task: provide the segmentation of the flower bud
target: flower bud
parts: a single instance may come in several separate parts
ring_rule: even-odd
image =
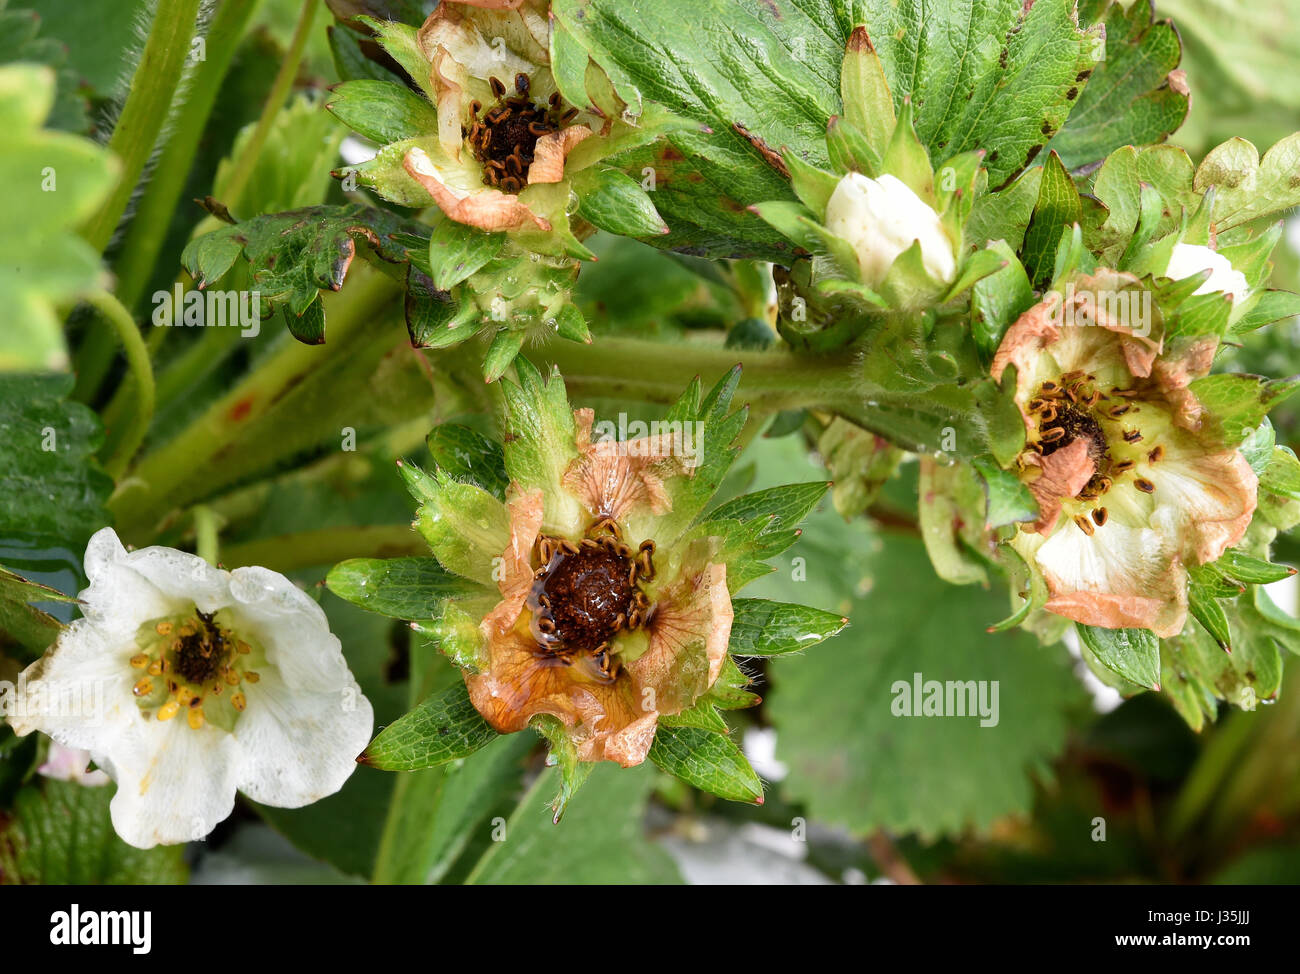
[[[1220,292],[1230,294],[1235,302],[1240,302],[1250,287],[1243,273],[1235,269],[1227,258],[1205,246],[1179,243],[1174,247],[1165,275],[1174,279],[1183,279],[1205,270],[1211,270],[1210,276],[1193,294]]]
[[[852,171],[840,180],[827,205],[826,225],[832,233],[850,242],[855,249],[865,285],[876,286],[883,281],[895,259],[919,240],[924,268],[937,281],[948,283],[955,277],[955,261],[952,244],[942,227],[938,214],[899,179],[887,173],[876,180]]]

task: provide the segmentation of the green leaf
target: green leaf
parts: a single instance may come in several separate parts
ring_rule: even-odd
[[[792,199],[789,183],[776,162],[785,148],[815,167],[828,164],[823,136],[830,117],[846,114],[840,93],[846,50],[853,27],[867,24],[896,110],[908,98],[917,109],[918,136],[936,161],[970,150],[985,148],[991,184],[1001,186],[1027,165],[1064,120],[1082,87],[1079,72],[1089,69],[1100,52],[1074,21],[1071,6],[1059,3],[1025,5],[1016,0],[992,0],[973,6],[896,4],[883,0],[776,0],[757,6],[745,0],[709,0],[692,8],[690,30],[683,31],[680,10],[665,4],[630,4],[616,0],[556,0],[551,13],[560,30],[552,46],[588,55],[602,68],[619,95],[632,109],[656,100],[711,131],[676,132],[659,144],[617,158],[621,169],[654,173],[656,206],[673,232],[654,241],[655,245],[721,256],[749,255],[779,260],[790,249],[745,210],[754,202]],[[572,72],[558,78],[566,99],[581,106],[589,102],[582,75]],[[847,84],[861,91],[850,66]]]
[[[162,846],[147,850],[136,849],[117,837],[110,822],[109,807],[116,786],[88,787],[73,782],[39,779],[17,792],[12,808],[0,819],[0,883],[58,885],[172,885],[184,883],[187,875],[182,846]]]
[[[1053,151],[1045,164],[1037,201],[1020,252],[1021,262],[1035,286],[1041,287],[1051,281],[1058,244],[1063,231],[1079,222],[1082,216],[1082,206],[1077,189],[1057,154]]]
[[[1148,630],[1128,629],[1107,629],[1077,624],[1076,629],[1084,646],[1108,669],[1134,684],[1151,689],[1160,689],[1160,662],[1158,638]]]
[[[453,424],[441,424],[429,432],[426,442],[436,464],[456,479],[475,484],[503,501],[509,481],[505,468],[503,448],[501,444],[465,426]]]
[[[1076,701],[1078,692],[1063,654],[1022,633],[985,634],[986,622],[1004,612],[1004,600],[974,586],[953,587],[936,580],[918,539],[872,534],[861,521],[847,524],[823,514],[807,527],[798,550],[807,563],[809,589],[801,597],[841,608],[855,624],[838,638],[839,645],[795,659],[776,659],[769,664],[772,686],[766,710],[777,730],[778,756],[791,770],[783,785],[788,799],[805,803],[809,816],[860,831],[878,828],[917,832],[926,838],[986,827],[1007,814],[1027,813],[1035,799],[1032,775],[1065,745],[1065,709]],[[924,681],[983,682],[989,704],[995,681],[999,692],[997,725],[980,726],[980,717],[894,716],[895,703],[918,675]],[[776,582],[757,584],[780,592]]]
[[[594,166],[579,172],[571,178],[571,187],[578,195],[578,215],[598,228],[624,236],[635,237],[657,236],[668,233],[669,229],[640,183],[621,171],[607,166]]]
[[[693,726],[661,726],[657,731],[649,753],[650,760],[662,770],[700,789],[728,800],[755,803],[761,803],[763,792],[762,783],[737,745],[728,735]]]
[[[549,769],[536,780],[470,873],[466,883],[482,885],[669,884],[681,881],[671,860],[655,843],[648,841],[643,820],[646,803],[654,784],[654,776],[648,768],[621,769],[604,762],[594,769],[581,795],[558,824],[554,824],[548,807],[556,786],[556,769]]]
[[[1259,426],[1268,411],[1300,388],[1300,378],[1268,380],[1263,377],[1238,373],[1220,373],[1193,380],[1189,387],[1206,410],[1205,431],[1225,446],[1238,447],[1245,437]]]
[[[405,243],[413,236],[423,241],[423,227],[389,212],[355,204],[339,206],[318,206],[259,216],[209,233],[190,241],[181,255],[182,266],[194,277],[196,285],[202,289],[224,276],[241,253],[249,263],[253,286],[267,310],[283,306],[296,318],[317,302],[320,290],[340,291],[360,243],[362,255],[379,264],[402,264],[412,260]]]
[[[405,620],[426,620],[435,616],[442,601],[448,598],[483,591],[480,587],[468,585],[465,580],[448,572],[433,557],[405,557],[392,559],[356,558],[339,563],[330,570],[326,582],[331,591],[350,602],[370,611]]]
[[[729,650],[733,655],[762,657],[800,652],[840,632],[849,623],[846,617],[803,605],[777,602],[761,599],[737,599],[732,602],[734,614]]]
[[[77,299],[108,284],[98,254],[74,230],[98,209],[111,190],[119,168],[112,155],[85,138],[40,129],[55,102],[55,71],[31,64],[0,65],[0,180],[11,190],[6,205],[5,232],[0,240],[0,301],[6,309],[6,323],[0,331],[0,370],[57,370],[68,365],[62,325],[63,317]]]
[[[91,533],[109,522],[104,506],[113,483],[92,459],[103,439],[98,417],[86,407],[66,400],[74,384],[72,375],[23,375],[0,372],[0,432],[5,446],[0,452],[0,537],[33,536],[53,537],[79,548]]]
[[[1121,146],[1141,146],[1161,142],[1181,126],[1189,109],[1189,93],[1181,75],[1172,74],[1178,67],[1182,52],[1179,36],[1170,20],[1155,21],[1152,5],[1135,2],[1127,12],[1119,2],[1107,5],[1104,22],[1105,59],[1096,65],[1063,128],[1049,144],[1071,170],[1102,159]]]
[[[1274,449],[1272,458],[1259,479],[1260,489],[1276,495],[1300,501],[1300,461],[1292,450],[1286,447],[1279,446]]]
[[[370,80],[357,80],[342,83],[333,87],[324,107],[355,132],[380,145],[438,131],[437,115],[431,104],[405,86],[392,81]]]
[[[434,228],[429,241],[429,261],[432,279],[436,288],[447,290],[467,279],[499,254],[506,241],[505,233],[487,233],[451,219],[443,219]]]
[[[409,771],[432,767],[468,756],[493,741],[498,735],[473,706],[463,681],[457,680],[452,686],[431,696],[417,707],[381,731],[366,749],[360,760],[373,767],[389,771]]]
[[[0,565],[0,648],[11,639],[33,654],[41,654],[55,641],[63,627],[58,620],[30,603],[37,602],[75,602],[76,600],[54,589],[28,580]]]
[[[1196,171],[1192,188],[1203,194],[1211,185],[1216,189],[1213,216],[1217,231],[1223,233],[1264,217],[1282,213],[1300,204],[1300,181],[1294,176],[1300,167],[1300,131],[1279,141],[1260,158],[1255,145],[1243,139],[1234,138],[1210,151]]]

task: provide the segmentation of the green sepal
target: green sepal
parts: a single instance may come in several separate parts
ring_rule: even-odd
[[[1111,629],[1075,624],[1082,643],[1102,665],[1119,676],[1138,686],[1156,690],[1160,689],[1160,641],[1153,633],[1142,629]]]
[[[441,469],[430,475],[411,463],[400,463],[399,467],[411,492],[420,503],[415,525],[443,567],[456,574],[489,587],[495,587],[494,563],[510,542],[510,517],[505,505],[490,493],[472,484],[459,482]]]
[[[764,657],[800,652],[840,632],[849,623],[847,617],[803,605],[758,599],[733,599],[732,606],[734,614],[728,651],[739,657]]]
[[[841,70],[840,89],[845,119],[861,132],[878,159],[884,156],[896,124],[892,95],[884,73],[882,62],[871,41],[866,27],[859,25],[854,28],[849,37]]]
[[[429,243],[429,264],[435,287],[447,291],[471,276],[500,253],[506,241],[505,233],[487,233],[445,217],[433,228]]]
[[[375,768],[392,771],[410,771],[433,767],[467,757],[500,736],[481,716],[471,703],[465,683],[458,679],[453,685],[432,695],[415,708],[382,730],[371,742],[358,760]]]
[[[586,780],[594,767],[593,763],[580,761],[574,744],[564,724],[551,714],[539,714],[529,723],[549,744],[548,766],[558,766],[561,774],[561,789],[551,803],[554,823],[559,823],[569,802]]]
[[[437,615],[443,599],[486,591],[445,570],[434,557],[403,557],[394,559],[356,558],[337,563],[327,575],[326,586],[341,598],[370,611],[394,618],[409,620],[431,619]]]
[[[649,753],[650,760],[662,770],[704,791],[729,800],[758,804],[762,803],[762,783],[736,743],[727,734],[692,726],[670,726],[660,723]]]
[[[391,81],[358,80],[344,82],[333,87],[324,107],[352,130],[379,145],[436,132],[438,124],[437,113],[429,102],[414,93],[404,85]]]
[[[436,464],[458,480],[474,484],[504,501],[509,480],[505,472],[503,448],[501,444],[465,426],[454,424],[442,424],[431,429],[425,441]]]
[[[668,233],[669,229],[655,207],[650,196],[637,181],[618,169],[606,166],[593,166],[573,174],[570,180],[571,187],[578,197],[578,215],[593,225],[608,232],[631,237],[659,236]]]

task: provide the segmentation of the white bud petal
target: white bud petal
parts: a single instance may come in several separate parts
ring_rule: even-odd
[[[850,242],[856,251],[864,283],[872,287],[880,283],[897,257],[919,240],[925,269],[934,279],[947,283],[954,278],[956,269],[952,243],[942,227],[938,214],[901,181],[889,174],[875,180],[858,173],[849,173],[839,183],[827,204],[826,224],[832,233]]]
[[[1227,258],[1205,246],[1184,244],[1179,243],[1174,248],[1165,275],[1174,279],[1182,279],[1208,269],[1212,274],[1193,294],[1223,292],[1232,295],[1234,302],[1240,302],[1250,288],[1244,274],[1234,268]]]

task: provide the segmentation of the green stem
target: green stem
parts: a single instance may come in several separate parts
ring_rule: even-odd
[[[428,546],[409,524],[394,525],[350,526],[312,530],[262,538],[226,548],[225,566],[231,568],[249,565],[259,565],[284,573],[320,565],[331,565],[353,557],[395,557],[428,553]]]
[[[155,399],[155,389],[151,363],[143,337],[128,311],[115,296],[107,292],[101,292],[90,297],[88,301],[111,327],[124,349],[129,370],[137,389],[133,410],[128,419],[125,432],[112,455],[105,464],[105,468],[115,480],[120,478],[145,438],[153,416]]]
[[[595,396],[672,403],[697,375],[709,386],[738,363],[743,368],[737,399],[767,413],[796,408],[857,409],[864,394],[850,355],[834,358],[805,356],[786,351],[761,351],[696,344],[683,345],[637,339],[602,336],[590,346],[556,339],[545,346],[540,357],[558,366],[572,395]]]
[[[212,509],[204,505],[196,505],[192,511],[196,542],[196,553],[211,565],[217,566],[219,562],[219,518]]]
[[[154,168],[154,175],[137,206],[116,261],[117,293],[127,308],[135,308],[147,284],[191,169],[196,152],[222,84],[243,34],[260,0],[224,0],[218,7],[205,38],[205,59],[197,69],[188,88],[183,109],[177,113],[175,126]]]
[[[289,339],[261,361],[258,367],[171,440],[157,446],[143,457],[110,502],[120,533],[138,543],[152,537],[174,509],[205,498],[238,479],[274,465],[285,457],[321,441],[323,425],[337,418],[324,405],[342,408],[348,404],[341,382],[365,382],[380,356],[398,343],[396,324],[380,312],[400,292],[389,277],[364,266],[354,271],[344,292],[319,298],[326,301],[329,340],[325,346],[308,346]],[[364,398],[365,388],[346,390]],[[309,400],[312,408],[292,408]]]
[[[222,201],[232,213],[236,212],[243,193],[254,172],[258,159],[278,115],[285,103],[293,86],[320,0],[304,0],[294,33],[266,100],[253,133],[240,156],[234,162],[230,177],[217,188]],[[217,223],[216,219],[209,217],[195,233],[204,232],[204,228]]]
[[[108,145],[121,164],[121,175],[112,193],[82,231],[85,238],[98,253],[104,251],[122,217],[167,118],[190,51],[190,42],[195,28],[200,0],[158,0],[151,30]],[[77,384],[74,395],[83,402],[94,398],[111,363],[112,336],[102,331],[89,330],[76,358]]]
[[[196,23],[200,0],[159,0],[147,42],[128,89],[128,95],[107,147],[121,162],[122,174],[113,192],[85,228],[84,236],[95,250],[102,252],[110,240],[169,115],[175,92],[183,73]]]

